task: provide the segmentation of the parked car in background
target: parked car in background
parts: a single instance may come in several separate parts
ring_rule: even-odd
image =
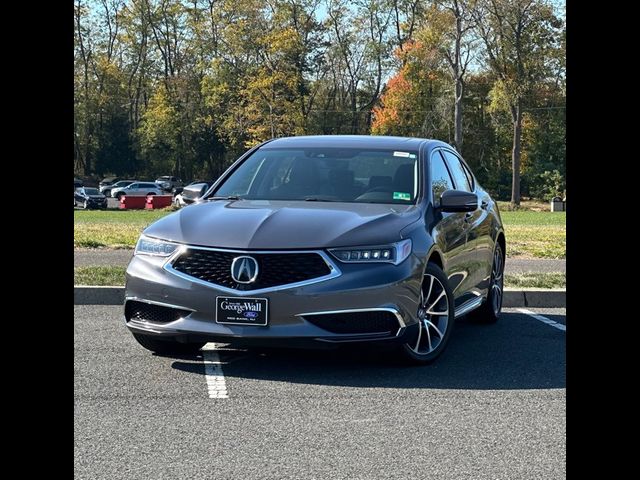
[[[174,200],[174,206],[183,207],[192,203],[193,203],[203,196],[211,186],[213,182],[199,181],[195,181],[183,188],[181,188],[181,192],[175,195]]]
[[[155,183],[159,185],[162,189],[168,192],[173,192],[174,188],[183,186],[183,182],[178,177],[172,176],[161,176],[155,180]]]
[[[115,189],[128,186],[129,185],[137,181],[135,180],[121,180],[109,185],[105,185],[100,187],[100,192],[104,194],[104,195],[108,197],[111,196],[111,192]]]
[[[150,182],[134,182],[124,187],[120,187],[112,189],[111,196],[119,200],[124,195],[135,196],[158,195],[165,194],[157,184]]]
[[[80,187],[74,191],[74,206],[81,205],[84,209],[97,208],[107,208],[107,199],[98,189],[90,187]]]
[[[101,192],[103,188],[104,187],[110,186],[112,185],[118,181],[119,181],[119,177],[105,177],[100,181],[98,186]]]
[[[176,207],[181,208],[187,205],[186,204],[184,201],[181,193],[180,193],[176,195],[175,194],[173,201],[173,205]]]

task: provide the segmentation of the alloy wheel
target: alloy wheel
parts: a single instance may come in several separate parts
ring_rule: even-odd
[[[421,355],[426,355],[432,352],[441,344],[449,326],[449,300],[445,289],[440,281],[435,276],[425,273],[423,285],[421,292],[417,315],[419,322],[419,327],[417,339],[408,344],[409,348],[415,353]]]
[[[504,267],[504,261],[500,245],[497,245],[495,250],[493,262],[491,290],[491,304],[493,311],[496,316],[499,314],[501,308],[503,296],[503,285],[504,279],[503,275]]]

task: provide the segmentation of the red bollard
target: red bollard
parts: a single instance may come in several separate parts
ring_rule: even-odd
[[[155,209],[168,207],[172,204],[173,196],[171,195],[148,195],[146,198],[146,202],[144,208],[147,209]]]
[[[146,202],[146,197],[142,196],[129,196],[125,195],[121,197],[119,207],[121,209],[144,209]]]

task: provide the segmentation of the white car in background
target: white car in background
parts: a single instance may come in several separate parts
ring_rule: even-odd
[[[120,199],[123,195],[134,196],[161,195],[164,193],[158,185],[152,182],[135,182],[127,186],[116,188],[112,190],[111,195],[114,198]]]

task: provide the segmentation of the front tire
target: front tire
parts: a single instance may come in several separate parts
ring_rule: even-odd
[[[417,317],[419,321],[416,333],[407,343],[401,346],[401,353],[407,362],[423,365],[430,363],[442,353],[446,347],[453,329],[455,316],[454,309],[453,293],[448,283],[448,279],[440,267],[430,262],[425,270],[418,307]]]
[[[183,343],[171,340],[160,340],[148,335],[133,333],[134,339],[143,347],[148,350],[161,355],[180,354],[186,354],[195,353],[201,349],[207,342],[187,343]]]

